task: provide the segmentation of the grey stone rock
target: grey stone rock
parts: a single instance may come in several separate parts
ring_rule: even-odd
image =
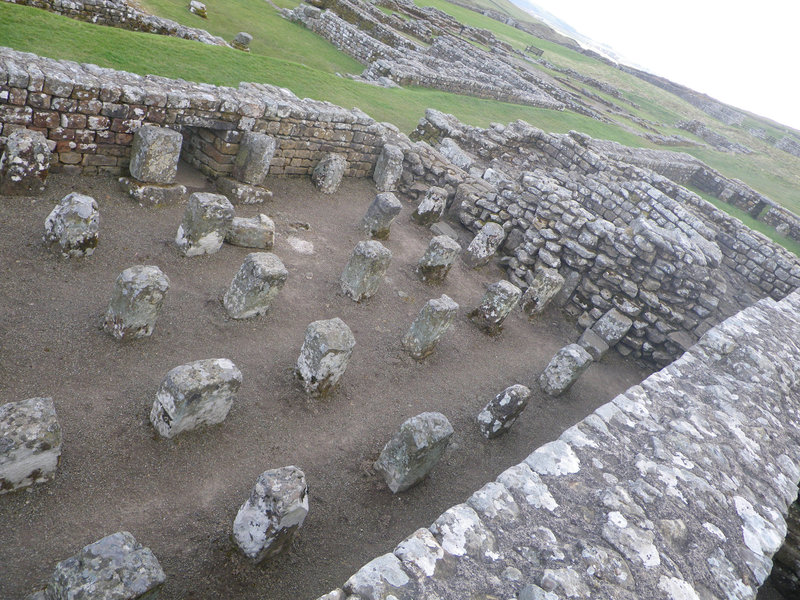
[[[110,302],[105,316],[103,329],[118,340],[132,339],[150,336],[154,329],[162,304],[170,285],[168,277],[156,266],[135,265],[121,272],[116,279]]]
[[[238,181],[255,186],[261,186],[268,173],[273,156],[276,149],[276,139],[263,133],[245,132],[240,142],[239,149],[234,164],[233,177]]]
[[[3,153],[0,157],[0,194],[7,195],[34,195],[44,190],[46,186],[46,180],[49,173],[51,154],[46,137],[41,132],[21,129],[8,135]]]
[[[96,201],[88,196],[73,192],[63,198],[60,202],[51,212],[45,220],[45,231],[43,239],[45,243],[65,257],[72,258],[90,256],[98,244],[100,217]]]
[[[335,153],[329,153],[324,156],[313,170],[311,177],[312,182],[320,192],[327,194],[332,194],[337,191],[347,168],[347,163],[346,159],[343,155]]]
[[[492,562],[500,558],[497,547],[497,541],[495,536],[492,532],[483,522],[475,510],[466,504],[458,504],[445,511],[431,526],[431,530],[438,540],[446,553],[459,557],[469,557],[480,562]]]
[[[474,161],[459,147],[456,141],[446,136],[442,141],[438,147],[439,152],[453,164],[458,167],[468,172]]]
[[[402,562],[405,567],[424,577],[434,577],[437,573],[437,567],[445,564],[445,552],[428,528],[421,528],[395,547],[394,553]]]
[[[517,600],[559,600],[559,596],[552,592],[545,590],[534,584],[526,584],[520,591]]]
[[[448,236],[442,235],[438,235],[431,239],[427,248],[417,265],[416,271],[421,280],[430,283],[441,283],[445,278],[455,261],[461,251],[461,247],[458,242]]]
[[[464,259],[467,265],[474,269],[488,263],[502,243],[505,237],[505,232],[502,226],[497,223],[489,222],[483,226],[470,243],[464,255]]]
[[[375,166],[373,177],[376,186],[379,191],[394,191],[403,171],[404,154],[400,147],[392,144],[384,144]]]
[[[180,253],[187,257],[215,253],[220,249],[231,226],[234,216],[234,208],[225,196],[209,193],[193,193],[190,198],[176,236],[176,244]]]
[[[378,290],[380,284],[391,262],[392,253],[377,240],[360,241],[354,249],[348,262],[340,278],[340,282],[343,293],[358,302],[373,296]]]
[[[253,39],[251,34],[244,32],[238,32],[234,38],[231,43],[232,47],[242,51],[249,52],[249,46]]]
[[[129,168],[131,176],[142,183],[169,184],[174,182],[176,175],[183,137],[179,132],[166,128],[150,125],[143,125],[134,134],[131,150],[131,156]]]
[[[185,431],[196,429],[203,426],[219,424],[226,418],[242,382],[242,373],[229,359],[205,359],[175,367],[167,373],[160,386],[150,413],[150,420],[156,430],[162,437],[171,438]]]
[[[236,246],[248,248],[254,248],[266,250],[271,250],[274,244],[275,226],[274,221],[264,214],[260,214],[256,217],[247,218],[243,217],[234,217],[232,221],[231,226],[225,237],[225,242]]]
[[[342,589],[338,588],[320,597],[316,600],[346,600],[347,595]]]
[[[372,238],[383,240],[389,237],[391,224],[400,212],[402,208],[401,203],[393,193],[389,192],[378,193],[370,205],[363,219],[363,226]]]
[[[350,598],[393,598],[397,600],[414,600],[417,596],[415,592],[415,582],[404,569],[400,560],[394,554],[388,553],[374,559],[365,565],[349,578],[343,587],[345,591],[351,594]]]
[[[496,438],[508,432],[527,405],[532,391],[525,386],[517,384],[507,388],[490,401],[478,415],[477,420],[482,435],[488,439]]]
[[[402,341],[404,349],[416,360],[420,360],[431,354],[439,340],[451,325],[458,309],[458,305],[448,296],[443,294],[440,298],[431,299],[422,308],[417,318],[412,324]]]
[[[54,404],[51,398],[31,398],[23,401],[6,403],[0,407],[0,495],[38,483],[44,483],[53,479],[60,459],[62,443],[62,434],[55,410]]]
[[[592,328],[586,328],[578,341],[578,344],[591,355],[594,361],[599,361],[610,348],[603,338],[598,335]]]
[[[273,253],[256,252],[247,255],[223,297],[223,304],[229,316],[235,319],[243,319],[265,314],[277,295],[283,287],[288,277],[288,272],[280,259]]]
[[[523,295],[520,302],[521,307],[530,318],[534,318],[543,312],[548,305],[560,291],[565,283],[565,279],[561,276],[557,270],[549,268],[539,265],[535,270],[533,278],[528,288]]]
[[[419,482],[428,474],[439,460],[446,448],[453,433],[453,429],[446,417],[439,412],[426,412],[406,420],[390,441],[386,444],[374,465],[375,469],[383,475],[390,490],[394,493],[405,491]]]
[[[570,344],[558,351],[551,360],[539,378],[540,386],[545,393],[552,396],[557,396],[567,391],[571,386],[590,365],[592,361],[591,355],[578,344]]]
[[[616,344],[625,336],[632,326],[632,320],[613,307],[607,312],[592,326],[592,330],[606,342],[610,348]]]
[[[246,556],[256,562],[273,557],[288,550],[299,529],[303,524],[309,510],[308,497],[308,489],[303,471],[293,465],[266,471],[260,475],[247,501],[241,506],[233,523],[233,536],[237,545]]]
[[[216,180],[216,188],[220,193],[229,198],[231,202],[238,204],[260,204],[272,199],[274,193],[262,187],[240,182],[228,177],[221,177]]]
[[[141,204],[146,205],[160,205],[175,204],[181,202],[187,193],[187,187],[181,184],[164,185],[140,182],[130,177],[121,177],[119,180],[124,190],[135,200]]]
[[[431,224],[440,220],[446,208],[447,198],[447,190],[434,186],[428,189],[425,195],[415,210],[412,214],[412,218],[421,225],[426,226]]]
[[[334,389],[345,371],[356,342],[349,327],[339,317],[327,320],[321,320],[313,322],[307,327],[304,340],[297,363],[296,374],[303,383],[305,392],[313,396],[324,396]]]
[[[447,223],[443,221],[439,221],[431,225],[430,228],[431,233],[435,235],[435,236],[444,235],[456,241],[459,241],[459,234],[457,230]]]
[[[189,11],[203,18],[207,18],[207,9],[205,4],[200,2],[197,0],[191,0],[189,6]]]
[[[478,307],[469,313],[469,319],[482,330],[492,335],[498,334],[502,330],[503,322],[520,300],[522,293],[518,287],[504,280],[490,284]]]

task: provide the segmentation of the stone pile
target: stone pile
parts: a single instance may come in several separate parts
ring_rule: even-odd
[[[97,203],[92,197],[73,192],[63,198],[60,202],[51,212],[45,220],[45,231],[43,239],[45,243],[66,258],[74,258],[92,255],[99,241],[99,229],[100,217]]]
[[[186,186],[175,183],[183,140],[181,133],[172,129],[150,125],[144,125],[137,129],[133,136],[129,168],[131,178],[124,177],[119,180],[128,193],[140,203],[160,204],[179,202],[187,192]]]
[[[34,195],[44,190],[49,172],[51,159],[51,150],[47,140],[41,132],[24,129],[20,129],[11,133],[6,139],[0,160],[0,194],[7,195]]]
[[[328,394],[335,388],[346,369],[356,342],[350,329],[340,318],[326,320],[313,321],[307,328],[297,363],[296,374],[303,384],[306,393],[312,396],[324,396]]]
[[[431,354],[439,340],[449,328],[455,318],[459,306],[448,296],[444,294],[439,298],[431,299],[424,305],[419,314],[402,340],[403,347],[414,360],[421,360]]]
[[[176,236],[175,242],[180,253],[187,257],[216,253],[221,247],[231,227],[234,216],[234,208],[225,196],[217,194],[196,192],[191,195]]]
[[[427,248],[417,265],[416,271],[421,280],[430,283],[442,283],[455,261],[461,251],[461,247],[458,242],[446,235],[437,235],[431,239]]]
[[[288,277],[288,272],[281,260],[274,253],[256,252],[247,255],[240,268],[223,297],[223,305],[230,317],[234,319],[244,319],[265,314],[284,285]]]
[[[115,281],[110,302],[104,320],[103,329],[119,341],[150,336],[153,332],[162,304],[170,285],[169,278],[156,266],[137,265],[126,269],[119,274]]]
[[[372,240],[359,242],[354,249],[348,262],[340,278],[341,289],[345,295],[358,302],[371,297],[377,292],[391,261],[392,252],[377,241]]]

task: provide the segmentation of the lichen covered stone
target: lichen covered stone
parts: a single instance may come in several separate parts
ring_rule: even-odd
[[[539,382],[543,391],[549,395],[557,396],[567,391],[580,376],[592,363],[592,356],[578,344],[569,344],[556,353],[539,378]]]
[[[45,220],[44,242],[64,257],[71,258],[90,256],[98,244],[100,217],[96,201],[91,197],[73,192],[63,198],[59,204],[54,208]]]
[[[266,313],[273,301],[284,285],[288,277],[288,272],[282,262],[274,253],[260,253],[248,254],[223,297],[223,304],[230,317],[237,319],[243,319],[260,315]]]
[[[518,287],[505,280],[501,280],[490,285],[480,302],[479,306],[469,313],[469,319],[482,330],[492,335],[498,334],[502,329],[503,322],[518,303],[522,293]]]
[[[343,155],[335,153],[328,153],[321,159],[312,172],[311,178],[312,182],[319,191],[326,194],[332,194],[337,191],[347,168],[347,163],[346,159]]]
[[[440,187],[432,186],[427,191],[415,210],[412,214],[412,218],[420,225],[428,226],[440,220],[446,208],[448,194],[446,190]]]
[[[215,253],[220,249],[231,226],[234,216],[234,208],[225,196],[211,193],[193,193],[190,198],[177,233],[175,242],[180,253],[187,257]]]
[[[458,310],[458,305],[448,296],[444,294],[439,298],[431,299],[423,307],[403,339],[403,347],[414,359],[420,360],[431,354],[439,340],[451,325]]]
[[[416,272],[422,281],[430,283],[442,283],[449,272],[456,259],[461,251],[461,246],[457,241],[450,236],[444,235],[437,235],[431,239],[427,248],[417,265]]]
[[[398,182],[403,171],[404,154],[401,148],[392,144],[384,144],[375,166],[373,177],[376,187],[380,191],[392,191],[396,189]]]
[[[363,219],[363,225],[370,237],[381,240],[387,239],[389,236],[391,224],[400,212],[402,208],[401,203],[393,193],[389,192],[378,193],[370,205]]]
[[[348,262],[340,278],[340,282],[343,293],[358,302],[373,296],[378,290],[380,284],[390,264],[392,256],[391,251],[376,240],[360,241],[354,249]]]
[[[158,315],[170,284],[168,277],[156,266],[137,265],[126,269],[119,274],[115,281],[111,299],[105,316],[103,329],[117,339],[123,340],[150,336],[154,329]]]
[[[234,164],[233,177],[238,181],[255,186],[261,186],[268,173],[276,147],[276,141],[274,137],[262,133],[250,132],[244,132]]]
[[[334,319],[314,321],[308,326],[298,359],[296,371],[298,378],[302,381],[305,391],[312,396],[322,396],[331,392],[337,385],[347,366],[356,342],[350,329],[339,317]]]
[[[561,290],[565,283],[565,278],[556,270],[539,265],[535,270],[533,279],[521,299],[520,304],[525,313],[531,318],[535,317],[542,313],[552,300]]]
[[[32,195],[37,194],[45,189],[51,161],[51,152],[45,136],[41,132],[23,129],[19,129],[8,135],[3,153],[0,157],[0,194],[7,195]]]
[[[249,218],[241,217],[234,217],[232,221],[231,226],[225,237],[225,242],[237,246],[249,248],[255,248],[267,250],[271,250],[274,244],[275,226],[274,221],[264,214],[259,214],[258,216]]]
[[[498,394],[494,399],[490,401],[478,415],[477,420],[482,435],[488,439],[492,439],[507,433],[525,408],[531,395],[531,390],[526,386],[517,384],[509,387]]]
[[[129,168],[132,178],[144,183],[167,184],[173,183],[177,174],[177,170],[183,138],[180,132],[167,128],[150,125],[142,125],[134,134],[131,149],[131,156]]]
[[[464,256],[464,260],[472,269],[487,264],[505,239],[505,232],[502,226],[494,222],[488,222],[479,231],[468,246]]]

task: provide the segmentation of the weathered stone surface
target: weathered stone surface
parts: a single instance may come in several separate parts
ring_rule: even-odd
[[[159,312],[170,285],[168,277],[156,266],[135,265],[121,272],[116,279],[110,302],[105,316],[103,329],[117,339],[124,340],[150,336],[154,329]]]
[[[461,247],[458,242],[446,235],[438,235],[431,239],[425,252],[418,263],[416,271],[422,281],[433,283],[441,283],[445,278],[455,261],[461,251]]]
[[[607,346],[612,347],[616,344],[625,336],[632,326],[632,320],[613,307],[607,312],[592,326],[592,330],[609,345]]]
[[[288,272],[280,259],[273,253],[256,252],[247,255],[223,297],[223,304],[229,316],[235,319],[244,319],[264,314],[268,311],[271,304],[284,285],[288,277]]]
[[[447,198],[447,190],[434,186],[428,189],[425,195],[415,210],[412,214],[412,218],[421,225],[427,226],[440,220],[446,208]]]
[[[189,11],[203,18],[207,18],[207,9],[205,4],[196,0],[191,0],[189,4]]]
[[[609,350],[609,346],[602,337],[600,337],[593,329],[589,328],[583,331],[583,333],[578,341],[578,344],[591,355],[594,361],[599,361],[605,354]]]
[[[376,186],[379,191],[391,191],[395,190],[400,177],[403,171],[404,152],[398,146],[391,144],[384,144],[375,166],[373,177]]]
[[[539,265],[535,270],[534,277],[521,299],[520,304],[527,315],[532,318],[537,316],[542,313],[549,303],[560,291],[564,285],[565,281],[564,277],[556,270]]]
[[[359,242],[354,249],[348,262],[340,278],[340,282],[343,293],[358,302],[375,295],[391,261],[392,253],[378,241],[371,240]]]
[[[458,304],[444,294],[439,298],[431,299],[423,307],[403,339],[403,347],[415,360],[420,360],[431,354],[439,340],[451,325],[458,309]]]
[[[176,236],[176,244],[180,253],[187,257],[215,253],[220,249],[231,226],[234,216],[234,208],[225,196],[209,193],[192,193]]]
[[[345,155],[334,153],[327,153],[320,161],[312,171],[311,179],[313,183],[320,192],[327,194],[332,194],[337,191],[347,168],[347,161]]]
[[[570,344],[558,351],[551,360],[539,378],[540,386],[545,393],[552,396],[557,396],[567,391],[571,386],[590,365],[592,361],[592,356],[577,344]]]
[[[41,132],[21,129],[10,134],[7,138],[4,150],[0,158],[0,194],[7,195],[34,195],[45,189],[51,158],[51,152],[48,146],[47,140]]]
[[[255,186],[261,186],[268,173],[270,165],[276,149],[276,141],[274,137],[262,133],[246,132],[242,137],[234,165],[233,176],[238,181]]]
[[[143,183],[129,177],[121,177],[119,180],[124,190],[134,199],[141,204],[163,205],[164,204],[174,204],[182,201],[187,192],[187,187],[181,184],[163,185],[147,183]]]
[[[53,479],[60,459],[62,442],[62,433],[56,414],[54,404],[51,398],[32,398],[19,402],[10,402],[0,406],[0,495],[37,483],[43,483]]]
[[[231,43],[232,47],[242,51],[249,52],[249,46],[252,41],[252,35],[246,32],[238,32],[234,38]]]
[[[255,248],[267,250],[271,250],[274,244],[275,226],[274,221],[264,214],[260,214],[256,217],[247,218],[243,217],[234,217],[230,228],[225,237],[225,242],[237,246],[249,248]]]
[[[88,196],[73,192],[63,198],[48,216],[45,221],[44,242],[60,252],[62,256],[71,258],[89,256],[93,253],[98,243],[100,217],[96,201]]]
[[[493,222],[489,222],[484,225],[469,245],[463,258],[469,267],[474,268],[487,264],[502,243],[505,237],[505,233],[502,226]]]
[[[162,382],[156,396],[150,415],[150,421],[161,436],[171,438],[183,432],[209,425],[214,425],[223,422],[231,407],[242,382],[242,373],[229,359],[205,359],[179,366],[169,371]]]
[[[468,171],[474,162],[459,146],[456,141],[446,136],[442,141],[438,147],[439,152],[452,163],[463,170]]]
[[[439,412],[425,412],[407,420],[401,425],[400,429],[384,447],[374,466],[377,471],[382,473],[390,490],[394,493],[405,491],[419,482],[428,474],[439,460],[446,448],[453,433],[453,429],[446,417]]]
[[[518,287],[504,280],[490,284],[478,307],[469,313],[469,319],[485,332],[493,335],[499,333],[502,329],[503,322],[520,300],[522,293]]]
[[[405,570],[400,560],[394,554],[388,553],[374,559],[365,565],[345,582],[343,589],[350,594],[349,598],[393,598],[397,600],[412,600],[418,596],[414,595],[414,583]]]
[[[166,128],[150,125],[143,125],[134,134],[131,150],[131,156],[129,169],[132,177],[141,182],[161,184],[170,184],[174,182],[176,175],[183,137],[179,132]]]
[[[296,372],[299,378],[303,383],[305,392],[313,396],[321,396],[325,395],[334,389],[345,371],[356,342],[349,327],[339,317],[327,320],[321,320],[313,322],[307,327],[303,344],[298,358]]]
[[[219,177],[216,182],[217,191],[229,198],[233,202],[237,204],[260,204],[272,199],[273,193],[269,190],[262,187],[241,182],[229,177]]]
[[[249,558],[257,562],[273,557],[288,550],[299,529],[302,525],[308,513],[308,489],[303,471],[293,465],[266,471],[260,475],[247,501],[241,506],[233,523],[233,537],[241,551]]]
[[[401,203],[393,193],[389,192],[378,193],[370,205],[363,219],[363,226],[371,237],[376,239],[383,240],[389,237],[391,224],[400,212],[402,208]]]
[[[429,229],[434,236],[444,235],[456,241],[459,241],[459,234],[457,230],[448,223],[443,221],[439,221],[439,222],[432,224]]]
[[[488,439],[496,438],[508,432],[527,405],[532,391],[525,386],[517,384],[507,388],[490,401],[478,415],[477,420],[482,435]]]

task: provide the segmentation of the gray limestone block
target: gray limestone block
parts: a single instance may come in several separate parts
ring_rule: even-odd
[[[469,267],[474,268],[487,264],[502,243],[505,237],[505,232],[502,226],[494,222],[487,222],[480,230],[473,239],[469,245],[463,258]]]
[[[370,297],[377,293],[380,284],[389,266],[393,254],[377,240],[360,241],[354,249],[348,262],[340,278],[340,282],[343,293],[357,302]]]
[[[517,384],[509,387],[498,394],[494,399],[490,401],[478,415],[477,420],[482,435],[488,439],[492,439],[507,433],[527,405],[532,391],[525,386]]]
[[[234,208],[225,196],[209,193],[192,193],[176,235],[176,244],[180,253],[187,257],[215,253],[220,249],[231,226],[234,216]]]
[[[215,425],[225,420],[242,382],[242,373],[229,359],[205,359],[175,367],[167,373],[160,386],[150,413],[150,421],[161,436],[171,438],[183,432],[207,425]]]
[[[551,301],[561,290],[565,284],[565,280],[556,269],[553,269],[540,265],[535,268],[534,276],[528,288],[522,297],[520,303],[525,313],[531,318],[535,317],[542,313]]]
[[[448,137],[445,137],[437,148],[441,154],[456,166],[468,172],[473,163],[473,159],[463,151],[453,139]]]
[[[311,179],[316,188],[323,193],[332,194],[337,191],[347,168],[347,162],[344,155],[335,153],[328,153],[321,159],[312,172]]]
[[[73,258],[92,255],[98,243],[100,217],[96,201],[88,196],[73,192],[63,198],[60,202],[51,212],[45,220],[44,242],[65,257]]]
[[[461,251],[461,247],[459,243],[451,237],[444,235],[437,235],[431,239],[427,248],[417,265],[416,272],[422,281],[433,283],[441,283],[445,278],[455,261]]]
[[[237,545],[246,556],[256,562],[273,557],[287,550],[291,544],[308,513],[308,489],[303,471],[293,465],[266,471],[260,475],[247,501],[241,506],[233,523],[233,536]]]
[[[62,433],[56,414],[54,404],[51,398],[33,398],[22,401],[6,403],[0,407],[0,495],[37,483],[47,482],[53,479],[60,459],[62,443]]]
[[[414,220],[421,225],[426,226],[430,225],[440,220],[446,208],[448,194],[446,190],[439,187],[434,186],[429,188],[417,207],[411,215]]]
[[[262,133],[246,132],[242,137],[234,164],[233,177],[238,181],[255,186],[261,186],[268,173],[273,156],[276,149],[276,141],[274,137]]]
[[[238,32],[234,38],[231,43],[232,47],[239,50],[249,52],[249,46],[252,41],[252,35],[246,32]]]
[[[429,529],[421,528],[396,546],[394,553],[402,562],[405,568],[415,574],[421,579],[433,577],[437,575],[437,567],[441,571],[448,561],[444,551]]]
[[[599,361],[609,349],[608,345],[595,331],[588,327],[583,333],[577,343],[591,355],[594,361]]]
[[[490,285],[478,306],[468,314],[471,321],[484,331],[492,335],[499,333],[502,329],[503,322],[520,300],[522,292],[518,287],[507,281],[501,280]]]
[[[187,192],[186,186],[179,184],[166,185],[147,183],[143,183],[129,177],[121,177],[119,180],[124,190],[135,200],[141,204],[156,205],[175,204],[183,200]]]
[[[260,204],[272,199],[273,195],[271,191],[259,186],[241,182],[229,177],[221,177],[216,180],[216,187],[219,192],[228,198],[232,202],[238,204]]]
[[[389,236],[391,224],[400,212],[402,208],[401,203],[393,193],[389,192],[378,193],[370,205],[362,221],[364,227],[370,236],[375,239],[387,239]]]
[[[256,217],[247,218],[241,217],[234,217],[230,228],[225,237],[225,242],[236,246],[250,248],[256,248],[266,250],[271,250],[274,244],[275,226],[274,221],[264,214],[260,214]]]
[[[458,304],[444,294],[439,298],[431,299],[422,308],[417,318],[412,324],[402,341],[404,349],[416,360],[420,360],[431,354],[439,340],[451,325],[458,309]]]
[[[50,166],[51,152],[45,136],[41,132],[21,129],[8,135],[3,152],[0,156],[0,194],[7,195],[32,195],[44,191]]]
[[[418,597],[415,580],[408,574],[399,558],[393,554],[388,553],[374,559],[365,565],[349,578],[343,587],[344,591],[350,594],[352,598],[381,598],[401,600],[414,600]]]
[[[296,374],[303,383],[306,393],[315,396],[323,396],[334,389],[345,371],[356,342],[349,327],[339,317],[327,320],[321,320],[313,322],[307,327],[304,340],[297,363]]]
[[[158,315],[170,284],[168,277],[156,266],[135,265],[121,272],[116,279],[110,302],[105,316],[103,329],[117,339],[123,340],[150,336],[154,329]]]
[[[45,591],[47,600],[70,600],[74,599],[89,600],[137,600],[154,599],[165,580],[165,575],[157,559],[150,549],[139,544],[131,533],[122,531],[105,537],[84,547],[78,554],[58,563]]]
[[[235,319],[243,319],[265,314],[288,278],[288,272],[279,257],[272,253],[256,252],[247,255],[223,297],[223,304],[229,316]]]
[[[171,129],[150,125],[143,125],[134,134],[131,150],[131,156],[129,168],[132,177],[141,182],[161,184],[171,184],[175,181],[183,138],[180,132]]]
[[[556,353],[539,378],[540,386],[545,393],[552,396],[557,396],[567,391],[571,386],[590,365],[592,361],[591,355],[578,344],[570,344],[561,349]]]
[[[614,307],[607,312],[592,326],[592,330],[606,342],[610,348],[616,344],[625,336],[632,326],[632,320],[620,312]]]
[[[428,474],[439,460],[446,448],[453,433],[453,429],[448,420],[443,414],[436,412],[426,412],[406,420],[390,441],[386,444],[374,465],[375,469],[383,475],[390,490],[394,493],[405,491],[419,482]]]
[[[491,562],[499,558],[497,539],[490,529],[485,525],[476,511],[471,507],[465,504],[457,504],[446,511],[430,526],[432,532],[441,545],[444,551],[455,556],[467,556],[479,562]]]
[[[395,190],[398,182],[403,171],[404,154],[400,147],[390,144],[385,144],[378,158],[373,175],[373,179],[379,191],[391,191]]]

